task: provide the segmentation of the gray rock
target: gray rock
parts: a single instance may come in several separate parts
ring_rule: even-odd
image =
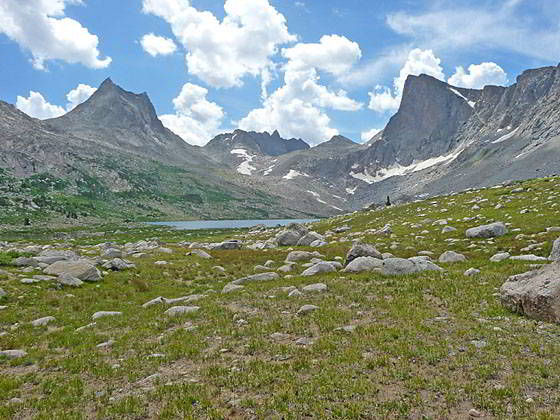
[[[511,254],[507,252],[502,252],[504,253],[499,253],[492,256],[490,259],[491,262],[500,262],[510,258]]]
[[[15,349],[13,350],[6,350],[0,351],[0,357],[6,357],[11,359],[14,358],[21,358],[27,356],[27,352],[23,350]]]
[[[466,233],[467,238],[487,238],[503,236],[508,232],[507,228],[504,223],[500,222],[497,222],[487,225],[480,226],[468,229]]]
[[[44,271],[47,274],[59,276],[64,274],[68,274],[83,281],[96,282],[102,280],[101,272],[89,262],[84,260],[79,260],[75,261],[58,261],[47,267]]]
[[[318,309],[319,309],[319,307],[314,305],[306,304],[308,305],[303,305],[297,312],[298,315],[305,315],[310,313]]]
[[[293,269],[294,264],[285,264],[278,268],[277,271],[287,273],[287,272],[291,272]]]
[[[560,238],[559,238],[555,241],[554,241],[551,253],[549,257],[549,260],[554,261],[560,261]]]
[[[297,251],[291,251],[287,256],[285,261],[288,262],[306,261],[311,259],[315,257],[322,257],[320,256],[322,255],[317,252]]]
[[[348,231],[351,230],[351,227],[347,225],[343,225],[345,226],[338,227],[333,229],[333,232],[336,233],[343,233]]]
[[[302,291],[306,293],[311,293],[324,292],[328,290],[328,288],[326,284],[322,283],[318,283],[314,284],[308,285],[302,288]]]
[[[426,271],[442,271],[442,268],[422,257],[414,257],[410,259],[396,258],[391,258],[383,260],[382,273],[386,275],[403,275]]]
[[[453,251],[446,251],[440,256],[438,261],[441,263],[450,263],[461,262],[465,262],[467,259],[464,255]]]
[[[65,274],[60,275],[57,280],[59,284],[66,286],[75,287],[79,287],[83,285],[84,283],[79,279],[68,273],[63,273]]]
[[[35,327],[47,325],[49,323],[55,321],[55,317],[51,316],[46,316],[48,317],[43,317],[35,320],[30,323]]]
[[[303,296],[303,293],[297,289],[294,289],[288,293],[288,297],[296,297]]]
[[[310,246],[313,242],[318,241],[323,241],[324,239],[325,238],[321,235],[313,231],[306,234],[298,240],[297,246]]]
[[[237,240],[228,240],[221,243],[215,244],[211,246],[211,249],[218,250],[237,250],[242,248],[242,242],[241,242]]]
[[[346,266],[355,259],[361,257],[372,257],[378,259],[383,259],[382,254],[373,246],[369,244],[361,243],[355,243],[352,247],[348,252],[346,256]]]
[[[511,260],[518,261],[539,262],[547,262],[548,260],[547,258],[538,256],[532,254],[528,254],[526,255],[512,256],[508,258]]]
[[[332,263],[325,262],[319,262],[305,270],[302,274],[302,276],[313,276],[318,274],[325,273],[335,272],[336,270]]]
[[[22,267],[27,266],[31,266],[35,267],[38,266],[39,262],[32,258],[26,257],[18,257],[12,261],[12,264],[16,266]]]
[[[328,245],[328,242],[327,242],[323,240],[315,240],[309,245],[312,247],[317,247],[315,248],[322,247]]]
[[[174,306],[165,311],[164,313],[170,316],[174,316],[191,313],[197,312],[200,308],[201,307],[195,306]]]
[[[205,259],[209,259],[213,258],[212,256],[205,251],[200,249],[193,249],[188,255],[195,255],[201,258]]]
[[[222,290],[221,294],[225,294],[240,290],[244,289],[244,286],[233,284],[226,284]]]
[[[112,258],[122,258],[123,254],[124,253],[120,250],[115,248],[107,248],[102,255],[102,258],[107,258],[105,259]]]
[[[130,268],[134,268],[137,266],[136,265],[129,262],[120,258],[115,258],[111,260],[102,265],[102,267],[108,270],[118,271],[122,271]]]
[[[1,287],[0,290],[0,298],[6,297],[8,296],[7,292],[5,292]]]
[[[305,346],[313,344],[313,340],[311,338],[305,337],[303,337],[298,339],[294,342],[298,345],[301,345]]]
[[[467,269],[464,273],[465,276],[470,276],[468,277],[474,276],[478,274],[480,274],[481,271],[479,269],[473,268]]]
[[[296,246],[302,236],[300,233],[294,230],[285,230],[281,232],[276,236],[276,240],[279,246]]]
[[[39,263],[45,263],[50,265],[58,261],[68,261],[77,260],[79,257],[77,253],[73,251],[69,250],[44,250],[37,256],[32,259],[36,260]]]
[[[442,230],[442,232],[443,234],[452,232],[457,231],[457,229],[451,226],[445,226]]]
[[[92,320],[96,320],[100,318],[111,316],[118,316],[122,315],[122,312],[114,311],[97,311],[99,312],[95,312],[92,316]]]
[[[236,285],[240,285],[251,282],[263,282],[276,280],[280,277],[277,273],[273,272],[268,272],[262,273],[252,275],[238,279],[230,283]]]
[[[552,264],[543,266],[541,269],[510,277],[502,286],[500,290],[500,296],[502,304],[511,311],[526,315],[528,317],[549,322],[560,323],[560,263],[556,262]]]
[[[363,256],[354,259],[349,263],[343,271],[347,273],[358,273],[366,271],[373,271],[382,267],[383,265],[383,260],[369,256]]]

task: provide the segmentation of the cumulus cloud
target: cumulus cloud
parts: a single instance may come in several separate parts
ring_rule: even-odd
[[[183,87],[180,93],[173,101],[175,114],[170,114],[158,116],[165,126],[191,144],[203,146],[218,133],[224,116],[224,111],[220,106],[213,102],[208,101],[206,97],[208,93],[207,89],[191,83],[187,83]]]
[[[143,49],[149,54],[154,57],[158,55],[167,55],[171,54],[176,51],[177,47],[173,40],[161,36],[157,36],[152,33],[143,36],[140,42]]]
[[[370,130],[368,130],[361,133],[361,140],[364,142],[366,142],[370,140],[376,135],[383,130],[377,128],[373,128]]]
[[[498,65],[492,62],[485,62],[477,65],[473,64],[469,66],[467,71],[461,66],[457,67],[455,73],[448,80],[449,84],[460,87],[479,89],[487,85],[505,85],[508,81],[508,77],[505,71]]]
[[[76,88],[70,91],[66,96],[68,103],[65,110],[70,111],[80,104],[86,101],[97,89],[86,84],[79,84]]]
[[[370,99],[369,108],[377,112],[381,112],[396,111],[400,105],[401,100],[406,79],[409,75],[415,75],[426,74],[441,80],[445,79],[440,59],[436,56],[432,50],[424,50],[416,48],[409,53],[408,58],[398,75],[393,81],[393,90],[387,87],[377,85],[375,90],[369,93]]]
[[[1,0],[0,5],[0,31],[17,43],[24,49],[30,51],[33,65],[36,69],[45,70],[45,62],[49,60],[60,60],[70,63],[78,63],[90,68],[96,69],[108,67],[111,62],[111,57],[100,58],[100,52],[98,48],[99,41],[97,36],[92,34],[76,20],[66,17],[64,12],[67,4],[82,4],[82,0]]]
[[[259,76],[274,66],[270,58],[277,53],[279,45],[296,41],[297,37],[289,33],[284,16],[277,11],[267,0],[226,0],[224,5],[225,17],[221,21],[208,11],[200,11],[193,7],[188,0],[143,0],[143,11],[160,17],[169,23],[174,35],[187,51],[186,60],[188,72],[213,87],[227,87],[242,86],[244,76]]]
[[[452,51],[460,49],[475,48],[486,50],[493,48],[512,51],[549,62],[551,57],[560,57],[560,28],[558,24],[558,4],[553,1],[532,1],[533,13],[538,19],[529,19],[520,6],[527,1],[517,0],[508,0],[497,2],[486,2],[486,6],[477,3],[467,7],[458,5],[457,1],[445,0],[433,2],[434,6],[426,11],[415,14],[404,12],[390,14],[387,18],[387,25],[396,32],[412,38],[416,45],[433,48],[439,51]]]
[[[320,44],[298,44],[292,48],[283,50],[282,54],[290,60],[284,67],[284,84],[263,101],[263,106],[250,112],[245,118],[238,122],[239,127],[244,130],[267,131],[279,130],[283,136],[303,138],[312,144],[317,144],[325,141],[338,134],[338,130],[330,127],[331,121],[324,109],[331,109],[345,111],[356,111],[362,108],[362,104],[348,97],[347,92],[343,90],[334,91],[321,83],[318,68],[331,74],[339,73],[344,69],[348,70],[361,54],[350,41],[345,38],[336,36],[322,37]],[[343,44],[343,49],[355,50],[352,54],[345,54],[341,65],[334,64]],[[313,46],[314,53],[306,56],[306,52],[310,51],[309,45]]]
[[[86,101],[97,89],[85,84],[79,84],[76,88],[70,91],[66,96],[68,102],[65,107],[60,106],[49,103],[40,92],[30,91],[30,92],[28,97],[17,96],[16,103],[16,107],[21,111],[34,118],[43,119],[55,118],[61,116],[75,108],[78,105]]]
[[[51,104],[43,97],[41,93],[33,91],[30,91],[29,97],[27,98],[21,96],[17,96],[16,107],[21,111],[32,117],[40,119],[46,119],[58,117],[67,113],[63,107]]]
[[[349,71],[356,62],[361,58],[362,54],[359,45],[343,36],[335,35],[326,35],[321,38],[319,43],[300,43],[291,48],[286,48],[282,50],[282,56],[289,59],[287,67],[291,70],[305,70],[311,68],[315,68],[336,75],[341,75]]]

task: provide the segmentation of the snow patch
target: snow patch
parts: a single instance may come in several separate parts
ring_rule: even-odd
[[[299,176],[302,176],[309,177],[309,175],[305,173],[297,171],[298,170],[290,170],[288,174],[283,177],[285,179],[290,180]]]
[[[251,163],[255,157],[248,154],[247,150],[243,149],[233,149],[230,153],[246,160],[240,164],[237,168],[237,172],[244,175],[251,175],[256,169]]]
[[[320,195],[317,193],[313,191],[307,190],[307,192],[314,196],[317,201],[324,204],[329,204],[324,201],[320,199]]]
[[[275,166],[274,163],[273,165],[266,169],[263,174],[265,176],[269,175],[272,171]]]
[[[470,107],[474,109],[476,102],[472,101],[470,101],[463,95],[458,91],[455,89],[450,87],[449,90],[459,97],[463,99],[468,103]]]
[[[519,129],[519,127],[516,128],[516,129],[505,135],[494,141],[492,141],[492,144],[495,144],[503,142],[513,137]]]
[[[365,170],[363,174],[355,174],[351,172],[350,175],[355,178],[363,181],[369,184],[371,184],[385,180],[394,176],[401,176],[420,171],[439,164],[447,164],[453,161],[465,150],[462,148],[451,154],[445,155],[424,160],[425,161],[415,162],[408,166],[403,166],[398,163],[388,168],[378,170],[375,176],[370,175]]]
[[[354,195],[357,189],[357,187],[353,187],[355,188],[346,188],[346,192],[351,195]]]

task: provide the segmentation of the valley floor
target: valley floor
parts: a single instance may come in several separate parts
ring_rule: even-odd
[[[0,351],[21,350],[25,353],[0,356],[0,418],[78,419],[275,418],[405,418],[462,419],[471,417],[560,419],[560,325],[531,320],[502,308],[498,289],[509,276],[530,270],[534,262],[510,260],[490,263],[490,257],[501,252],[548,257],[553,242],[560,234],[550,227],[560,226],[560,178],[533,180],[511,186],[466,192],[369,212],[359,212],[321,221],[311,227],[325,236],[329,244],[319,248],[302,247],[263,249],[207,250],[210,260],[192,253],[187,243],[219,242],[232,237],[248,245],[274,237],[278,230],[181,232],[160,228],[97,228],[57,234],[27,231],[0,233],[0,240],[8,241],[0,250],[0,307]],[[106,270],[101,281],[73,288],[45,279],[26,285],[20,280],[44,273],[13,265],[16,257],[36,255],[38,245],[74,251],[89,259],[101,259],[104,243],[125,252],[142,239],[158,245],[144,248],[141,256],[123,256],[136,265],[119,271]],[[405,258],[426,254],[445,270],[390,277],[377,272],[353,274],[340,271],[302,277],[305,261],[298,262],[290,273],[277,272],[291,250],[318,251],[325,261],[343,261],[356,238],[373,245],[381,252]],[[495,221],[508,223],[509,234],[494,239],[466,239],[465,229]],[[242,289],[221,293],[229,282],[257,273],[256,268],[280,274],[275,280],[245,283]],[[464,262],[438,263],[439,254],[451,250],[467,256]],[[177,315],[166,311],[175,306],[198,307]],[[55,319],[35,327],[30,322],[50,315]],[[390,223],[393,234],[383,236],[378,230]],[[119,312],[92,320],[97,311]],[[474,276],[463,275],[471,267],[482,271]],[[180,303],[168,303],[166,299],[189,297]],[[157,297],[166,297],[153,305],[143,305]],[[351,230],[332,233],[346,224]],[[444,226],[452,226],[457,230],[443,233]],[[323,283],[313,291],[303,287]],[[300,309],[305,305],[316,305],[307,312]]]

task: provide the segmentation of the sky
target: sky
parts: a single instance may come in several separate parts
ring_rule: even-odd
[[[489,84],[510,86],[525,69],[559,64],[560,58],[560,2],[551,0],[166,0],[0,0],[0,99],[13,104],[29,115],[42,119],[60,116],[86,100],[107,76],[123,88],[136,93],[147,92],[164,124],[191,144],[203,145],[216,135],[236,129],[273,132],[276,128],[284,138],[301,138],[314,146],[339,134],[358,142],[367,141],[382,128],[398,109],[406,76],[425,73],[459,87],[480,88]]]

